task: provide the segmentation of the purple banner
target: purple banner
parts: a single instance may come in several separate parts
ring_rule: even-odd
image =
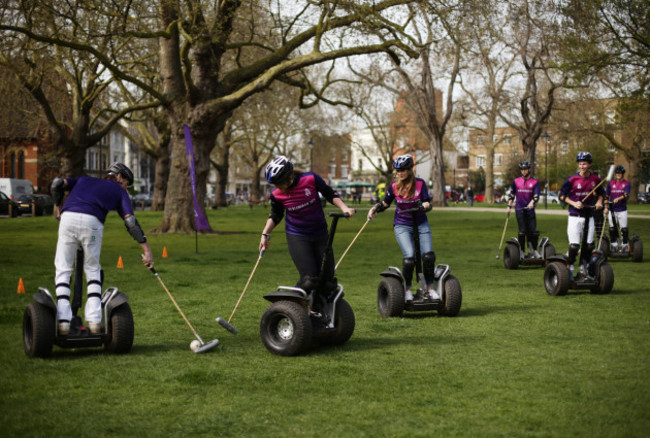
[[[201,230],[210,229],[210,226],[204,213],[197,202],[196,191],[196,184],[194,160],[193,144],[190,129],[187,125],[184,125],[184,132],[186,147],[186,151],[188,160],[191,182],[193,197],[195,221],[196,230]]]

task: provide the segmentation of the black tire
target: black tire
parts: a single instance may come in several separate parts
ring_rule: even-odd
[[[544,257],[547,259],[555,255],[556,253],[555,247],[551,244],[550,243],[546,245],[544,250],[545,252]]]
[[[512,244],[507,244],[504,250],[503,258],[504,266],[508,269],[517,269],[520,261],[520,252],[516,245]]]
[[[134,336],[134,324],[132,312],[128,303],[124,303],[113,310],[108,323],[108,338],[105,345],[105,350],[111,353],[118,354],[122,354],[129,353],[132,348]]]
[[[639,262],[639,263],[643,261],[643,245],[641,240],[639,239],[640,240],[636,240],[631,243],[632,247],[631,249],[632,251],[632,258],[634,262]]]
[[[569,271],[565,264],[558,262],[552,262],[545,267],[544,278],[544,284],[548,294],[554,296],[561,296],[566,295],[569,287],[569,283],[570,279],[569,275]]]
[[[405,292],[402,282],[393,277],[383,277],[378,286],[377,297],[377,302],[379,313],[383,318],[394,317],[398,317],[402,316],[404,309]]]
[[[289,301],[278,301],[269,306],[262,316],[260,324],[260,333],[262,341],[269,352],[283,356],[292,356],[300,354],[309,348],[312,340],[312,325],[306,308],[302,305],[298,303]]]
[[[347,342],[354,332],[355,326],[355,315],[349,303],[343,299],[340,299],[337,303],[336,308],[334,326],[335,324],[335,331],[325,337],[318,339],[318,342],[324,345],[341,345]]]
[[[24,349],[27,356],[32,358],[37,357],[41,358],[50,357],[54,341],[55,327],[55,319],[54,312],[50,309],[36,302],[32,302],[25,308],[23,319],[23,339]]]
[[[599,271],[599,279],[598,283],[595,287],[591,288],[591,293],[596,294],[609,294],[612,290],[614,283],[614,273],[612,267],[607,263],[601,263]]]
[[[443,316],[454,317],[459,313],[462,303],[462,292],[460,283],[456,277],[452,275],[450,275],[445,279],[444,288],[443,307],[439,310],[439,314]]]

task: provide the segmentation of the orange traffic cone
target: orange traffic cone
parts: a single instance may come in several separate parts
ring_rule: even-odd
[[[117,268],[122,269],[124,268],[123,261],[121,256],[120,255],[117,263]]]
[[[168,255],[167,251],[166,246],[164,246],[162,256],[163,258],[167,258],[168,256]]]
[[[24,279],[20,278],[18,283],[17,292],[19,294],[24,294],[26,293],[24,285],[23,280]]]

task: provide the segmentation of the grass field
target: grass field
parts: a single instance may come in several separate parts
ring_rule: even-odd
[[[22,313],[39,285],[53,290],[54,257],[57,223],[51,218],[0,219],[0,359],[0,429],[6,437],[70,436],[96,437],[167,436],[246,437],[434,437],[647,437],[650,426],[650,327],[649,248],[644,263],[612,260],[615,282],[613,293],[601,296],[572,290],[566,297],[549,297],[543,288],[543,268],[505,269],[496,256],[505,218],[503,209],[488,212],[436,209],[429,214],[438,262],[448,264],[462,285],[463,305],[457,318],[442,318],[433,313],[410,314],[402,318],[380,319],[376,305],[376,290],[383,268],[401,264],[401,254],[391,231],[392,212],[383,213],[365,229],[336,272],[356,316],[356,330],[349,342],[340,347],[315,349],[300,357],[286,358],[268,354],[259,337],[259,319],[269,303],[261,297],[279,285],[294,285],[297,275],[287,252],[282,226],[278,228],[232,322],[240,331],[238,336],[228,333],[214,321],[217,316],[228,318],[258,257],[257,244],[268,209],[247,207],[207,212],[212,226],[220,234],[198,235],[198,254],[195,235],[148,235],[161,277],[204,340],[221,339],[218,348],[197,356],[188,349],[193,336],[154,276],[139,261],[139,248],[113,212],[107,221],[102,256],[106,286],[116,286],[129,295],[136,331],[133,351],[126,355],[109,355],[100,349],[54,350],[50,359],[28,359],[22,348]],[[566,215],[538,215],[538,228],[560,251],[566,251]],[[364,211],[348,221],[341,221],[334,245],[337,259],[366,220]],[[650,219],[630,219],[630,227],[650,249]],[[160,212],[137,212],[138,219],[146,230],[160,224]],[[28,294],[16,294],[19,277],[23,279]],[[511,219],[507,236],[516,236],[516,223]],[[650,216],[644,205],[634,213]],[[115,268],[121,255],[125,269]],[[160,257],[165,247],[170,257]]]

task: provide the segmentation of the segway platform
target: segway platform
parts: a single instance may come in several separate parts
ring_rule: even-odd
[[[513,237],[507,241],[506,246],[504,249],[503,258],[504,266],[508,269],[517,269],[518,266],[546,266],[548,258],[555,255],[555,248],[550,242],[548,237],[543,237],[540,241],[537,250],[541,255],[541,259],[536,257],[530,253],[521,256],[521,247],[518,239]]]
[[[584,273],[579,271],[572,277],[568,264],[566,256],[562,255],[557,255],[550,258],[544,273],[544,284],[548,294],[554,296],[559,296],[566,295],[569,290],[589,289],[592,294],[607,294],[612,291],[614,283],[614,273],[611,267],[606,261],[606,256],[599,250],[594,251],[587,267]]]
[[[638,235],[633,234],[630,239],[628,245],[619,245],[615,246],[611,244],[609,236],[605,235],[602,236],[602,241],[600,245],[600,249],[608,258],[625,259],[631,258],[635,262],[643,262],[643,244]]]

